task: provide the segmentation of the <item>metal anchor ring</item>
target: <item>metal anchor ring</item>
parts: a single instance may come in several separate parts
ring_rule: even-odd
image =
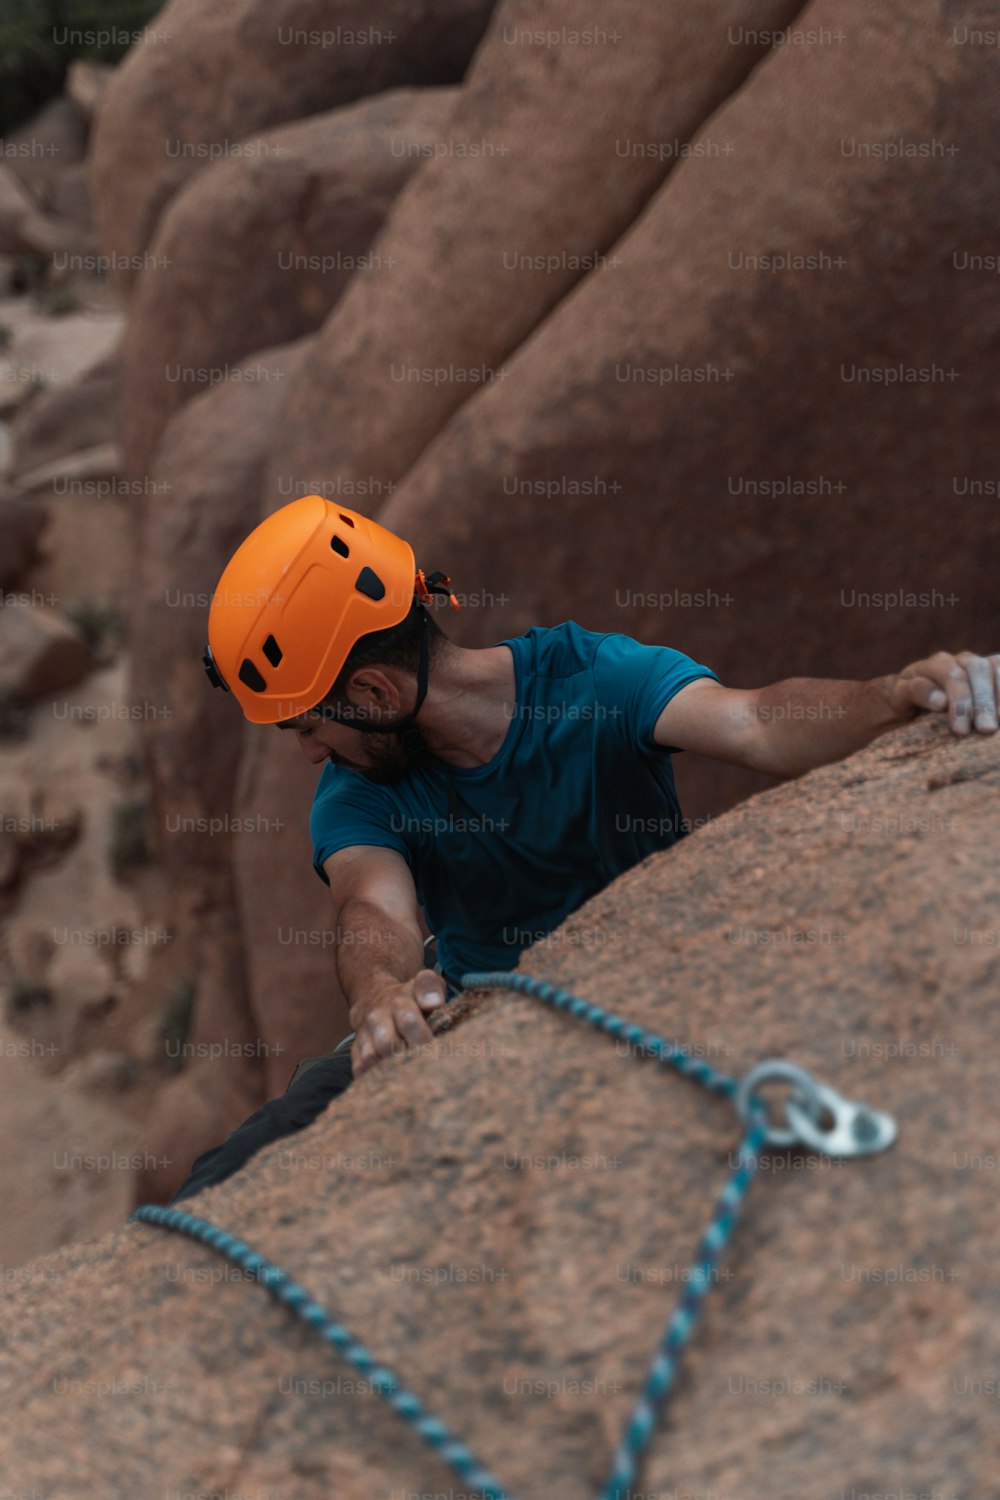
[[[897,1125],[892,1117],[867,1105],[846,1099],[829,1086],[819,1083],[804,1069],[783,1058],[770,1058],[763,1061],[750,1070],[740,1082],[734,1100],[737,1111],[744,1123],[750,1123],[754,1103],[761,1107],[761,1100],[755,1100],[755,1091],[761,1083],[776,1079],[792,1083],[793,1088],[784,1105],[787,1127],[767,1121],[765,1140],[768,1145],[781,1148],[801,1143],[832,1157],[867,1155],[883,1151],[896,1139]],[[824,1129],[824,1115],[832,1118],[832,1125]]]

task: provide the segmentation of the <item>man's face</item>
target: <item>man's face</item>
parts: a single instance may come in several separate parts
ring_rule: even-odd
[[[315,765],[326,761],[358,771],[374,782],[391,784],[405,777],[417,759],[407,751],[394,733],[379,734],[358,731],[311,713],[306,713],[291,721],[290,727],[308,762]]]

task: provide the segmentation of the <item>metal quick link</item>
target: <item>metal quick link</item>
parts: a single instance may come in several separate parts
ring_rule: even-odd
[[[895,1140],[897,1129],[894,1118],[869,1106],[845,1099],[829,1086],[819,1083],[804,1069],[784,1059],[772,1058],[758,1064],[742,1079],[734,1102],[743,1121],[749,1121],[751,1104],[760,1085],[775,1080],[790,1082],[794,1086],[784,1105],[788,1126],[768,1125],[766,1143],[777,1148],[803,1144],[832,1157],[846,1157],[875,1154],[888,1148]]]

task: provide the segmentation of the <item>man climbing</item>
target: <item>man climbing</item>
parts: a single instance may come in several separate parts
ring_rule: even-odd
[[[230,690],[250,722],[292,732],[310,764],[322,766],[310,820],[316,872],[330,885],[337,927],[336,966],[354,1030],[351,1048],[315,1062],[220,1146],[201,1157],[175,1201],[227,1176],[263,1145],[307,1124],[358,1075],[393,1053],[431,1039],[426,1016],[456,992],[466,971],[513,968],[521,951],[638,860],[674,844],[685,832],[672,774],[671,753],[685,749],[787,778],[844,757],[921,711],[945,712],[956,735],[998,729],[1000,657],[942,653],[870,682],[794,678],[756,689],[727,689],[710,670],[677,651],[564,623],[477,649],[458,648],[444,636],[427,608],[433,593],[449,594],[450,579],[418,570],[409,544],[370,519],[314,495],[282,507],[254,529],[227,565],[212,601],[205,666],[213,685]],[[437,939],[437,968],[424,965],[426,927]]]

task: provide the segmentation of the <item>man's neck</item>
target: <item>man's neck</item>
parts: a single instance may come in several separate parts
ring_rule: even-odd
[[[417,722],[429,751],[433,756],[457,768],[468,769],[487,764],[500,751],[516,711],[516,681],[513,653],[509,646],[469,649],[451,646],[432,665],[428,693]]]

